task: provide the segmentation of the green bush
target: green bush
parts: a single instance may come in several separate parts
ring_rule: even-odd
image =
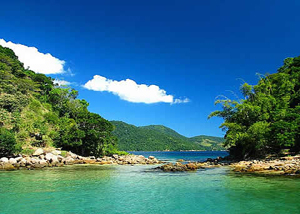
[[[20,152],[25,155],[29,155],[29,156],[33,154],[35,150],[31,148],[28,148],[24,149]]]
[[[0,156],[10,156],[19,151],[20,151],[20,149],[16,144],[16,142],[14,134],[9,131],[8,130],[4,128],[0,128]]]

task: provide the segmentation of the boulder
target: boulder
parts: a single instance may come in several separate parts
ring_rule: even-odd
[[[39,164],[47,166],[45,165],[47,165],[47,161],[45,160],[41,160],[40,159]]]
[[[183,167],[184,166],[181,162],[177,162],[176,164],[175,162],[175,166],[179,167]]]
[[[187,169],[190,170],[197,170],[198,168],[196,164],[194,163],[190,163],[186,164]]]
[[[31,158],[30,161],[31,164],[34,164],[39,163],[40,160],[35,158]]]
[[[168,164],[163,165],[159,168],[162,169],[164,171],[171,171],[175,168],[174,167],[173,163],[170,163]]]
[[[19,163],[20,163],[21,168],[22,167],[25,167],[27,163],[27,162],[25,158],[22,158]]]
[[[114,154],[113,157],[114,159],[118,159],[120,157],[116,154]]]
[[[55,164],[59,162],[58,159],[59,158],[51,153],[46,153],[45,159],[50,163],[53,164]]]
[[[17,157],[14,159],[18,162],[20,162],[20,160],[24,157]]]
[[[18,162],[14,159],[16,158],[10,158],[9,161],[10,165],[11,163],[12,165],[17,163]]]
[[[36,163],[32,165],[31,166],[31,167],[36,168],[42,168],[46,167],[47,163]]]
[[[51,152],[52,154],[58,156],[56,155],[61,155],[61,151],[55,150],[54,150]]]
[[[156,158],[153,156],[149,156],[148,159],[152,160],[152,159]]]
[[[67,152],[66,156],[69,156],[73,158],[73,159],[77,159],[78,156],[70,151],[68,152]],[[82,157],[78,158],[81,159],[82,159]]]
[[[3,165],[1,166],[3,170],[10,171],[14,170],[17,168],[11,164],[7,162],[3,162]]]
[[[63,156],[59,155],[57,155],[57,158],[59,162],[63,162],[64,158]]]
[[[26,164],[31,164],[31,159],[32,158],[28,157],[23,158],[26,160]]]
[[[184,162],[184,160],[182,159],[178,159],[177,162]]]
[[[45,158],[47,161],[51,161],[51,160],[54,155],[51,153],[46,153]]]
[[[74,164],[75,160],[71,157],[69,156],[64,159],[63,158],[63,162],[67,165],[71,165]]]
[[[9,161],[9,159],[5,157],[2,157],[0,160],[0,161],[4,163],[8,163]]]
[[[82,161],[86,164],[95,164],[96,162],[96,160],[95,159],[91,160],[92,159],[87,159]]]
[[[45,151],[41,148],[39,148],[36,150],[35,151],[33,154],[33,156],[38,156],[43,154],[44,152]]]

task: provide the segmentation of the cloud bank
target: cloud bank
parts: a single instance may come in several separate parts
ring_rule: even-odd
[[[186,103],[190,101],[187,98],[183,100],[179,99],[174,99],[174,95],[168,95],[165,90],[159,88],[159,86],[154,85],[138,84],[134,81],[130,79],[123,80],[119,81],[108,79],[105,77],[99,75],[95,75],[92,80],[89,80],[83,87],[90,90],[103,92],[104,91],[110,92],[118,96],[123,100],[135,103],[144,103],[148,104],[161,102],[173,104],[182,103]]]
[[[33,47],[29,47],[21,44],[16,44],[11,42],[7,42],[3,39],[0,39],[0,44],[1,46],[9,48],[13,50],[18,57],[21,62],[24,63],[24,67],[26,68],[28,67],[33,71],[37,73],[48,74],[58,74],[63,73],[66,71],[64,69],[65,61],[56,58],[49,53],[44,54],[44,53],[39,52],[37,48]]]

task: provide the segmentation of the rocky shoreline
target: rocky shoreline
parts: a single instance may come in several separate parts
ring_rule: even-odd
[[[230,166],[234,169],[232,170],[236,172],[251,173],[261,174],[272,175],[296,175],[300,176],[300,155],[295,155],[297,156],[290,156],[282,157],[277,159],[261,160],[242,161],[235,163],[231,163]]]
[[[235,161],[224,158],[219,157],[215,159],[208,158],[205,162],[188,162],[184,164],[184,160],[178,160],[175,164],[171,163],[165,164],[160,166],[156,168],[166,172],[194,171],[200,169],[204,169],[218,167],[227,166],[231,168],[233,172],[246,173],[251,173],[265,175],[283,175],[300,176],[300,154],[295,156],[289,156],[278,158],[258,160],[240,161]]]
[[[38,169],[48,167],[59,167],[67,165],[80,164],[91,164],[106,165],[110,164],[115,165],[131,165],[142,164],[151,165],[164,163],[153,156],[145,157],[141,155],[119,155],[105,156],[100,158],[96,158],[92,156],[88,157],[84,157],[71,152],[66,152],[63,156],[61,151],[56,149],[45,149],[39,148],[31,155],[19,155],[18,157],[10,158],[2,157],[0,160],[0,170],[4,170],[8,171],[20,169]],[[289,156],[277,158],[257,160],[239,161],[235,161],[219,157],[215,159],[208,158],[205,162],[193,162],[180,159],[175,163],[167,163],[154,168],[167,172],[172,172],[195,171],[199,169],[203,169],[227,166],[231,168],[233,172],[246,173],[250,173],[268,175],[287,175],[300,176],[300,155],[293,156]]]
[[[67,152],[63,157],[61,151],[53,149],[48,151],[41,148],[39,148],[31,155],[19,155],[18,157],[10,158],[2,157],[0,160],[0,170],[4,170],[8,171],[20,169],[24,168],[27,169],[37,169],[47,167],[60,167],[65,165],[82,164],[94,164],[103,165],[108,164],[123,165],[146,164],[158,164],[162,163],[153,156],[150,156],[147,158],[141,155],[120,155],[105,156],[100,158],[90,157],[83,157],[71,152]]]

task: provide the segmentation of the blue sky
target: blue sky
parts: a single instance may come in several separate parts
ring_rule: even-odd
[[[207,120],[208,114],[219,108],[213,105],[216,97],[221,94],[232,97],[230,91],[237,92],[243,80],[253,84],[258,83],[256,73],[274,73],[281,64],[284,58],[298,56],[300,48],[300,30],[299,26],[300,16],[300,1],[254,1],[155,1],[88,1],[45,1],[41,3],[34,1],[1,1],[0,26],[0,40],[37,48],[39,53],[49,53],[54,57],[46,61],[53,65],[42,64],[44,71],[51,70],[48,75],[58,79],[71,82],[73,87],[79,90],[80,96],[90,103],[89,109],[110,120],[120,120],[136,125],[162,124],[174,129],[180,133],[189,136],[204,134],[218,136],[223,136],[223,132],[218,128],[222,120],[217,118]],[[90,87],[81,87],[93,79],[96,74],[101,77],[91,82]],[[62,69],[55,67],[55,63],[62,66]],[[149,84],[158,86],[149,88]],[[55,68],[57,72],[51,73]],[[127,79],[133,80],[120,82]]]

